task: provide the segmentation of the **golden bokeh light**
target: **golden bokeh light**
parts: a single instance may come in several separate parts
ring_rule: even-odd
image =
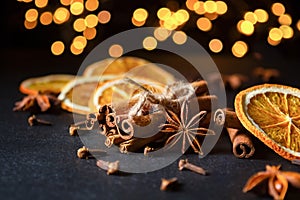
[[[228,9],[227,4],[225,2],[221,1],[216,1],[217,10],[216,11],[217,14],[222,15],[226,13]]]
[[[240,25],[241,33],[243,33],[245,35],[249,36],[253,34],[254,32],[254,27],[252,23],[248,21],[244,20],[243,19]]]
[[[71,4],[72,0],[60,0],[60,3],[65,6],[69,6]]]
[[[25,20],[29,22],[33,22],[37,20],[38,16],[38,11],[35,9],[29,9],[25,14]]]
[[[94,14],[90,14],[86,16],[85,19],[85,23],[88,28],[92,28],[96,26],[97,26],[98,22],[98,17]]]
[[[177,31],[173,34],[172,38],[174,42],[175,43],[179,45],[180,45],[184,44],[187,40],[187,35],[182,31]]]
[[[178,25],[181,25],[189,20],[189,14],[186,10],[182,9],[179,10],[174,13],[175,18],[178,23]]]
[[[212,26],[212,25],[211,21],[207,18],[206,17],[202,17],[198,19],[197,22],[197,26],[200,30],[204,31],[208,31],[211,30]]]
[[[289,26],[287,25],[282,25],[278,28],[282,31],[283,35],[284,40],[285,39],[289,39],[293,37],[294,33],[293,29]]]
[[[72,43],[70,47],[70,50],[72,54],[77,55],[81,54],[83,51],[83,49],[79,49],[75,48],[74,44]]]
[[[238,31],[241,33],[242,33],[241,26],[241,25],[244,20],[240,20],[237,24],[237,26],[236,26]]]
[[[205,13],[204,16],[205,17],[212,21],[217,19],[219,15],[216,13]]]
[[[170,36],[171,32],[171,31],[167,29],[162,27],[159,27],[155,29],[154,32],[154,37],[159,41],[163,41],[165,40]]]
[[[186,6],[189,10],[194,11],[194,7],[195,3],[199,2],[197,1],[199,0],[187,0],[186,2]]]
[[[133,25],[134,25],[138,27],[143,26],[145,23],[145,21],[140,22],[135,20],[132,16],[132,20],[131,20]]]
[[[207,13],[213,13],[217,11],[217,5],[215,1],[212,1],[208,0],[204,2],[204,8]]]
[[[204,7],[204,2],[202,1],[197,1],[194,5],[194,10],[198,15],[202,15],[205,14],[206,11]]]
[[[169,30],[175,30],[178,26],[179,25],[175,17],[172,17],[175,15],[173,15],[167,19],[164,21],[163,21],[162,25],[163,23],[163,27]]]
[[[34,29],[37,25],[37,21],[30,22],[26,20],[24,22],[24,27],[27,29]]]
[[[123,48],[122,46],[118,44],[115,44],[110,47],[108,52],[110,56],[116,58],[122,56],[123,52]]]
[[[284,15],[280,15],[278,19],[278,22],[282,25],[291,25],[292,23],[292,19],[290,15],[288,14],[282,14]]]
[[[148,13],[145,9],[141,8],[139,8],[135,10],[133,14],[133,16],[134,20],[139,22],[143,22],[147,19],[148,15]]]
[[[54,13],[53,19],[55,23],[60,24],[65,22],[69,19],[70,15],[69,10],[64,7],[59,7]]]
[[[261,9],[256,9],[254,12],[255,16],[256,14],[257,20],[259,23],[264,23],[268,21],[269,16],[267,12],[265,10]]]
[[[157,41],[154,37],[148,36],[150,37],[146,37],[143,41],[143,45],[144,49],[149,50],[149,51],[154,50],[157,46]]]
[[[34,1],[32,0],[19,0],[17,1],[28,3]]]
[[[73,44],[76,49],[80,50],[85,48],[87,44],[87,39],[83,36],[76,36],[73,40]]]
[[[168,19],[171,15],[171,11],[167,8],[165,7],[160,8],[157,12],[157,16],[160,20],[164,20]]]
[[[111,15],[109,11],[103,10],[104,11],[100,11],[97,16],[98,16],[98,19],[99,23],[104,24],[108,23],[110,21],[111,17]]]
[[[247,21],[251,22],[253,25],[257,23],[257,17],[255,13],[253,12],[246,12],[244,16],[244,19]]]
[[[76,1],[77,2],[72,2],[72,4],[70,6],[70,10],[73,15],[78,15],[82,14],[84,10],[84,6],[82,2]]]
[[[215,53],[220,53],[218,52],[222,51],[223,47],[223,44],[221,40],[217,39],[212,39],[209,43],[209,47],[211,51]]]
[[[91,11],[96,11],[94,10],[98,9],[99,5],[99,1],[97,0],[88,0],[85,2],[85,6],[86,10]]]
[[[95,38],[97,33],[96,28],[87,28],[83,31],[83,35],[87,40],[91,40]]]
[[[283,4],[278,2],[273,4],[272,3],[271,9],[272,13],[277,16],[283,15],[285,12],[285,8]]]
[[[300,21],[299,19],[296,25],[297,28],[299,32],[300,30]]]
[[[283,36],[283,35],[282,31],[278,28],[272,28],[269,32],[269,38],[273,41],[278,42],[276,41],[281,41],[281,40]]]
[[[48,25],[52,23],[53,17],[52,13],[47,11],[45,12],[43,12],[40,16],[40,23],[43,25]]]
[[[75,20],[73,24],[73,29],[78,32],[81,32],[85,30],[86,28],[85,19],[81,18],[79,18]]]
[[[36,7],[41,8],[43,8],[47,6],[48,2],[48,0],[35,0],[35,3]]]
[[[55,41],[51,46],[51,52],[55,55],[60,55],[64,52],[65,46],[63,42],[61,41]]]
[[[232,47],[232,53],[235,57],[240,58],[244,56],[248,51],[248,45],[243,41],[236,41]]]
[[[269,44],[273,46],[278,46],[276,45],[280,44],[281,40],[277,41],[272,40],[269,36],[267,39],[267,40]]]

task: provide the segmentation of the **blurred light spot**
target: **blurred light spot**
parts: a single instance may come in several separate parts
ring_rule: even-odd
[[[248,36],[252,35],[254,31],[254,27],[252,23],[248,21],[243,20],[240,25],[241,31],[243,34]]]
[[[267,39],[267,40],[269,44],[273,46],[278,46],[276,45],[280,44],[281,40],[277,41],[272,40],[269,36]]]
[[[204,16],[210,20],[212,21],[218,18],[218,14],[216,13],[205,13]]]
[[[83,18],[79,18],[75,20],[73,24],[73,27],[75,31],[80,32],[84,31],[86,28],[85,20]]]
[[[132,16],[132,20],[131,20],[133,25],[134,25],[138,27],[143,26],[145,23],[145,21],[140,22],[135,20]]]
[[[38,11],[35,9],[29,9],[25,14],[25,20],[29,22],[33,22],[37,20],[38,16]]]
[[[101,24],[105,24],[109,22],[111,18],[111,15],[109,11],[103,10],[104,11],[100,11],[98,14],[98,19]]]
[[[189,14],[186,10],[182,9],[179,10],[175,12],[177,13],[174,14],[177,21],[180,25],[188,21],[189,19]]]
[[[73,39],[73,44],[76,49],[80,50],[85,48],[87,44],[87,41],[85,37],[81,36],[78,36]]]
[[[267,22],[269,17],[267,12],[265,10],[261,9],[256,9],[254,12],[254,13],[257,17],[257,21],[261,23],[263,23]]]
[[[35,0],[35,3],[36,7],[41,8],[43,8],[47,6],[48,2],[48,0]]]
[[[87,27],[89,28],[93,28],[93,27],[97,26],[98,22],[98,18],[97,16],[93,14],[90,14],[86,16],[85,21]]]
[[[28,3],[34,1],[32,0],[19,0],[17,1]]]
[[[226,13],[228,8],[226,3],[222,1],[216,1],[217,10],[216,11],[217,14],[222,15]]]
[[[215,1],[213,1],[207,0],[209,1],[205,1],[204,4],[204,8],[207,13],[213,13],[217,11],[217,3],[216,5]]]
[[[55,23],[60,24],[65,22],[69,19],[70,15],[69,11],[65,8],[63,7],[59,7],[54,13],[53,19]]]
[[[187,0],[186,2],[186,6],[189,10],[193,11],[194,9],[194,4],[199,0]]]
[[[241,34],[242,32],[241,25],[244,20],[240,20],[237,24],[237,29]]]
[[[144,9],[143,8],[139,8],[135,10],[133,14],[133,17],[136,21],[141,22],[142,22],[146,20],[148,16],[148,12]]]
[[[276,42],[277,41],[281,41],[281,40],[283,36],[283,35],[282,31],[278,28],[272,28],[269,32],[269,36],[271,40]]]
[[[70,51],[75,55],[78,55],[82,53],[83,51],[83,49],[79,49],[75,48],[74,44],[72,43],[70,47]]]
[[[284,40],[285,39],[289,39],[293,37],[294,33],[293,29],[289,26],[287,25],[282,25],[278,28],[282,31],[283,35]]]
[[[285,9],[284,5],[278,2],[276,3],[275,3],[271,6],[271,10],[274,15],[279,16],[285,13]]]
[[[194,5],[194,10],[197,14],[201,15],[205,14],[206,10],[205,12],[204,3],[203,1],[197,1]]]
[[[204,31],[208,31],[211,30],[212,26],[212,24],[210,20],[205,17],[202,17],[198,19],[197,22],[197,26],[200,30]]]
[[[167,8],[164,7],[160,8],[157,12],[157,17],[161,20],[165,20],[171,16],[171,11]]]
[[[37,25],[37,21],[30,22],[26,20],[25,19],[24,24],[25,28],[28,29],[34,29]]]
[[[70,7],[70,10],[73,15],[79,15],[83,13],[84,7],[82,2],[73,2]]]
[[[248,46],[245,42],[241,41],[236,41],[232,47],[232,52],[234,56],[240,58],[244,56],[247,52],[248,50]]]
[[[182,31],[177,31],[173,34],[172,38],[174,42],[175,43],[179,45],[181,45],[185,43],[187,39],[187,35]]]
[[[219,53],[223,48],[223,42],[222,44],[221,40],[217,39],[212,39],[209,43],[209,47],[211,51],[215,53]]]
[[[280,15],[278,19],[278,22],[282,25],[291,25],[292,23],[292,19],[290,15],[288,14],[282,14],[284,15]]]
[[[166,40],[169,36],[171,32],[172,31],[165,29],[167,28],[159,27],[157,28],[156,28],[154,32],[154,36],[158,41],[162,41]]]
[[[163,27],[169,30],[175,30],[177,27],[177,20],[173,17],[172,16],[170,17],[163,22]]]
[[[257,22],[257,17],[255,13],[251,12],[246,12],[244,16],[244,19],[247,21],[251,22],[252,24],[256,24]]]
[[[154,37],[148,36],[150,37],[146,37],[143,41],[143,46],[145,49],[150,51],[151,50],[155,49],[157,46],[157,41]]]
[[[64,51],[65,47],[63,42],[59,41],[55,41],[51,46],[51,52],[55,55],[61,55]]]
[[[86,10],[90,11],[94,11],[98,8],[99,4],[99,1],[97,0],[88,0],[85,2],[85,6]]]
[[[43,25],[48,25],[52,23],[52,21],[53,17],[51,12],[45,11],[47,12],[45,12],[40,15],[40,23]]]
[[[72,0],[60,0],[61,4],[65,6],[69,6],[71,4]]]
[[[300,30],[300,21],[299,19],[296,25],[297,28],[299,32]]]
[[[122,56],[123,52],[123,49],[121,45],[116,44],[112,45],[109,49],[109,51],[108,51],[110,56],[113,57],[117,58],[118,57]]]
[[[91,40],[95,38],[97,33],[96,28],[87,28],[83,31],[83,35],[86,39]]]

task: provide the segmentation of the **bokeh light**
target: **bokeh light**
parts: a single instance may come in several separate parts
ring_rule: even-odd
[[[92,28],[96,26],[97,26],[98,22],[98,17],[94,14],[90,14],[86,16],[85,19],[85,23],[88,28]]]
[[[97,0],[88,0],[85,2],[85,6],[86,10],[91,11],[96,11],[94,10],[98,9],[99,5],[99,1]]]
[[[98,17],[99,23],[104,24],[108,23],[110,21],[111,17],[111,15],[109,11],[103,10],[104,11],[100,11],[98,14]]]
[[[76,49],[80,50],[85,48],[87,44],[87,41],[85,37],[81,36],[76,36],[73,40],[73,44]]]
[[[148,15],[148,13],[145,9],[141,8],[139,8],[135,10],[133,14],[133,16],[134,20],[139,22],[143,22],[147,19]]]
[[[212,25],[211,21],[207,18],[206,17],[202,17],[198,19],[197,22],[197,26],[200,30],[204,31],[208,31],[211,30],[212,26]]]
[[[271,6],[271,10],[274,15],[279,16],[284,14],[285,12],[285,8],[283,4],[278,2],[276,3],[275,3]]]
[[[118,44],[116,44],[112,45],[109,49],[108,52],[110,56],[116,58],[122,56],[123,52],[123,48],[122,46]]]
[[[43,8],[47,6],[48,2],[48,0],[35,0],[35,3],[36,7],[41,8]]]
[[[289,39],[293,37],[294,33],[293,29],[289,26],[287,25],[282,25],[278,28],[282,31],[283,36],[281,36],[285,39]]]
[[[70,47],[70,50],[72,54],[77,55],[81,54],[83,51],[83,49],[78,49],[74,46],[73,42]]]
[[[157,17],[161,20],[165,20],[169,18],[171,15],[171,11],[167,8],[164,7],[160,8],[157,12]]]
[[[24,22],[24,27],[27,29],[34,29],[37,25],[37,21],[30,22],[26,20]]]
[[[186,6],[189,10],[194,11],[194,7],[195,3],[199,2],[197,1],[199,0],[187,0],[186,2]]]
[[[246,12],[244,16],[244,19],[247,21],[251,22],[253,25],[257,23],[257,17],[255,13],[253,12]]]
[[[299,32],[300,30],[300,21],[299,19],[296,25],[297,28]]]
[[[47,12],[43,12],[40,16],[40,23],[43,25],[48,25],[52,23],[53,16],[51,12],[45,11]]]
[[[284,15],[280,15],[278,19],[278,22],[282,25],[291,25],[292,23],[292,19],[290,15],[288,14],[282,14]]]
[[[204,7],[204,2],[202,1],[197,1],[194,5],[194,10],[198,15],[202,15],[205,14],[206,11]]]
[[[212,39],[209,43],[209,48],[212,52],[216,53],[220,53],[218,52],[222,51],[223,48],[223,44],[221,40],[217,39]]]
[[[221,1],[216,1],[217,10],[216,11],[217,14],[222,15],[226,13],[228,9],[227,4],[225,2]]]
[[[154,32],[154,37],[159,41],[163,41],[165,40],[170,36],[171,32],[172,31],[165,29],[167,28],[159,27],[155,29]]]
[[[235,57],[240,58],[244,56],[248,51],[248,45],[243,41],[236,41],[232,47],[232,53]]]
[[[83,31],[83,35],[87,40],[91,40],[95,38],[97,33],[96,28],[87,28]]]
[[[69,6],[71,4],[72,0],[60,0],[60,3],[65,6]]]
[[[268,13],[264,10],[262,9],[256,9],[254,12],[255,16],[256,14],[257,20],[258,22],[263,23],[267,22],[269,17]]]
[[[78,15],[82,14],[84,10],[84,6],[82,2],[73,2],[70,6],[70,10],[73,15]]]
[[[85,20],[83,18],[79,18],[75,20],[73,24],[73,29],[78,32],[81,32],[85,30],[86,28]]]
[[[213,13],[217,11],[217,5],[215,1],[213,1],[207,0],[209,1],[205,1],[204,4],[204,8],[207,13]]]
[[[173,34],[172,38],[174,42],[175,43],[179,45],[180,45],[184,44],[187,40],[187,35],[182,31],[177,31]]]
[[[243,33],[243,34],[248,36],[252,35],[254,31],[254,27],[252,23],[248,21],[244,20],[243,19],[240,25],[241,33]]]
[[[60,24],[64,23],[65,22],[69,19],[70,15],[69,10],[63,7],[59,7],[54,13],[53,19],[55,23]]]
[[[64,52],[65,46],[63,42],[61,41],[55,41],[51,46],[51,52],[55,55],[60,55]]]
[[[154,37],[148,36],[150,37],[146,37],[143,41],[143,46],[145,49],[150,51],[153,50],[157,47],[157,41]]]
[[[33,22],[37,20],[38,16],[38,11],[35,9],[29,9],[25,14],[25,20],[29,22]]]
[[[269,38],[273,41],[278,42],[276,41],[281,41],[281,40],[283,36],[283,35],[282,31],[278,28],[272,28],[269,32]]]

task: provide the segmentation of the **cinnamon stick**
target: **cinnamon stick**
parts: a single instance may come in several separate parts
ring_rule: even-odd
[[[203,110],[208,111],[214,110],[212,108],[212,105],[216,105],[218,99],[216,95],[205,95],[203,96],[198,96],[197,98],[199,106],[199,110]]]
[[[232,143],[232,150],[234,155],[239,158],[248,158],[250,157],[254,154],[255,150],[255,149],[251,140],[249,136],[246,131],[247,130],[240,130],[233,128],[228,128],[228,127],[226,128],[229,135],[230,139]]]
[[[196,90],[195,91],[196,96],[200,96],[206,93],[208,93],[208,91],[207,82],[204,80],[199,80],[201,81],[196,81],[191,83],[192,87]]]
[[[235,112],[227,109],[218,109],[215,111],[214,118],[214,122],[218,125],[224,125],[224,127],[227,127],[241,130],[244,129],[243,125],[242,125],[237,116]]]

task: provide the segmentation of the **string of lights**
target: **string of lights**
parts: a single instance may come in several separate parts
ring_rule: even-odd
[[[224,1],[220,0],[216,1],[212,0],[201,1],[197,0],[187,0],[180,6],[175,0],[170,0],[163,6],[154,11],[149,12],[144,8],[137,8],[132,12],[131,23],[136,27],[149,26],[153,26],[157,27],[152,35],[150,35],[143,40],[143,47],[150,51],[156,49],[158,43],[171,37],[175,44],[181,45],[185,43],[187,39],[186,28],[192,26],[200,32],[207,33],[212,37],[206,45],[212,53],[219,53],[224,51],[224,38],[212,31],[217,21],[227,14],[232,8]],[[47,10],[49,4],[48,0],[18,0],[18,2],[35,4],[25,12],[24,27],[27,29],[33,29],[40,25],[47,26],[53,23],[63,26],[67,23],[72,23],[72,31],[77,34],[72,40],[70,44],[65,41],[60,40],[54,41],[51,46],[51,52],[55,55],[61,55],[66,51],[67,45],[72,54],[77,55],[81,54],[85,49],[88,43],[94,40],[97,34],[101,30],[98,26],[110,23],[112,15],[111,11],[101,9],[101,1],[97,0],[61,0],[56,3],[54,11]],[[278,46],[282,41],[291,39],[295,36],[295,31],[300,31],[300,20],[295,22],[282,2],[273,2],[268,10],[258,7],[252,10],[243,10],[243,17],[236,24],[236,20],[232,20],[233,25],[236,33],[248,38],[258,33],[256,31],[261,24],[268,24],[271,15],[276,17],[277,21],[270,23],[265,30],[268,36],[266,39],[271,46]],[[248,53],[250,48],[246,40],[242,37],[233,42],[230,48],[232,55],[238,58],[242,58]],[[111,57],[116,57],[122,56],[123,48],[118,44],[113,44],[108,51]],[[155,23],[151,24],[147,23],[150,17],[155,17]]]

